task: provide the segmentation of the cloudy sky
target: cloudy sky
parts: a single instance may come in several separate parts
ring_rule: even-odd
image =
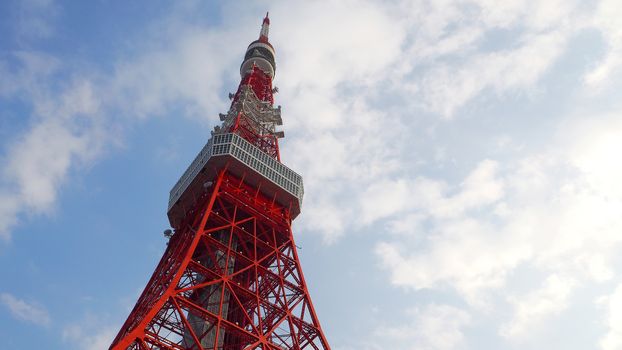
[[[305,176],[305,203],[294,229],[311,295],[329,342],[334,350],[565,349],[622,349],[622,78],[622,6],[618,0],[581,1],[565,0],[529,1],[452,0],[219,2],[215,1],[97,1],[9,0],[0,2],[0,347],[17,350],[42,349],[106,350],[164,251],[168,192],[205,142],[220,113],[228,110],[228,92],[236,90],[244,49],[257,35],[264,12],[271,11],[271,41],[277,49],[276,103],[282,105],[286,137],[282,144],[282,161]]]

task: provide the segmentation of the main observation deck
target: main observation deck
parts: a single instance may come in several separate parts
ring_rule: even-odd
[[[260,149],[235,133],[224,133],[213,135],[199,153],[171,190],[168,205],[168,216],[172,227],[177,228],[183,219],[187,210],[194,207],[201,193],[205,190],[204,185],[215,178],[218,172],[226,166],[228,172],[243,178],[245,182],[260,189],[262,193],[269,197],[274,198],[275,202],[289,209],[292,220],[299,215],[304,193],[302,176],[268,155]]]

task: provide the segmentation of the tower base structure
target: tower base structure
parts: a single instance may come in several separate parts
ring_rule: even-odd
[[[197,200],[197,206],[188,212],[187,219],[170,239],[165,253],[133,310],[110,347],[111,350],[145,350],[149,349],[186,350],[237,350],[330,349],[323,334],[313,307],[300,266],[292,233],[288,209],[261,193],[257,188],[246,183],[243,178],[230,174],[225,166]]]

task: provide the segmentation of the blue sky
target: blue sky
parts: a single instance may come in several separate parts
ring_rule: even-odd
[[[271,41],[277,50],[276,103],[283,106],[285,138],[282,144],[282,161],[305,176],[305,203],[294,227],[302,263],[314,304],[333,350],[422,349],[622,349],[622,164],[619,159],[622,148],[622,6],[616,1],[492,1],[482,0],[207,2],[196,1],[60,2],[49,0],[6,1],[0,3],[0,276],[0,348],[106,349],[131,309],[164,250],[168,191],[207,139],[240,79],[238,71],[247,44],[256,38],[264,12],[271,11]]]

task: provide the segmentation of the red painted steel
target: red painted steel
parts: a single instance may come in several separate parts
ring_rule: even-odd
[[[273,197],[261,193],[258,186],[254,187],[244,182],[244,175],[237,177],[227,171],[225,164],[212,181],[194,195],[198,198],[196,207],[186,212],[184,221],[176,229],[159,264],[134,308],[111,345],[110,350],[138,350],[155,349],[178,350],[235,350],[330,349],[322,330],[312,304],[297,254],[291,227],[289,208],[276,203]],[[279,158],[277,138],[271,134],[258,133],[252,119],[240,112],[229,131],[237,133],[273,157]],[[250,86],[258,99],[271,106],[273,102],[271,76],[254,67],[242,79],[240,86]],[[239,88],[234,103],[240,94]]]
[[[210,190],[205,193],[203,203],[184,230],[175,232],[157,269],[110,349],[282,349],[330,349],[316,316],[299,263],[287,209],[274,203],[255,189],[223,170]]]
[[[243,113],[238,113],[236,120],[229,132],[236,132],[248,141],[255,145],[274,158],[280,160],[280,156],[278,143],[278,139],[275,135],[268,133],[262,133],[262,127],[254,120]],[[243,86],[249,86],[260,101],[266,102],[272,105],[274,101],[273,97],[272,80],[270,76],[259,69],[258,67],[254,66],[251,72],[243,77],[241,81],[238,89],[233,99],[232,105],[236,103],[240,97]]]

